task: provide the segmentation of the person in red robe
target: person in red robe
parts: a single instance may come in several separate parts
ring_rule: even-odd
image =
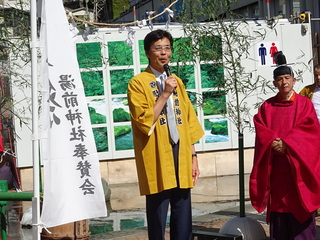
[[[256,134],[254,159],[252,171],[250,177],[250,199],[253,206],[259,213],[267,209],[267,222],[270,223],[270,240],[316,240],[316,235],[315,212],[320,206],[320,127],[312,102],[307,98],[296,93],[293,88],[296,81],[291,67],[285,65],[281,65],[274,70],[274,78],[273,85],[279,89],[277,95],[265,101],[259,109],[254,119]]]

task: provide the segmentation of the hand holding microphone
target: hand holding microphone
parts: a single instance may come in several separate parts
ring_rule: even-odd
[[[168,78],[171,74],[170,68],[168,64],[164,64],[163,66],[164,70],[166,73],[166,74]],[[174,94],[178,93],[176,92],[176,88],[174,88],[173,91]]]

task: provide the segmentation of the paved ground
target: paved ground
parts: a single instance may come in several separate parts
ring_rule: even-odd
[[[239,208],[235,207],[229,209],[199,216],[193,219],[193,228],[194,232],[201,231],[214,232],[218,233],[221,228],[229,219],[233,219],[239,216]],[[146,227],[141,227],[141,228],[119,231],[115,231],[110,233],[94,235],[90,235],[90,240],[103,240],[107,239],[122,240],[148,240]],[[253,222],[259,223],[265,231],[266,236],[265,240],[269,239],[269,227],[265,221],[265,214],[259,214],[250,206],[246,204],[246,217],[256,220]],[[320,240],[320,216],[317,216],[317,239]],[[166,239],[169,240],[170,238],[169,233],[169,229],[167,229],[166,234]]]
[[[225,210],[212,213],[203,215],[193,218],[193,231],[201,231],[214,232],[218,233],[221,228],[225,223],[226,221],[239,215],[239,207],[236,207]],[[107,239],[124,240],[148,240],[147,233],[147,227],[142,227],[140,228],[132,229],[128,230],[116,231],[108,233],[103,234],[91,235],[89,240],[103,240]],[[250,206],[246,205],[246,216],[255,219],[262,227],[265,231],[268,240],[268,233],[269,229],[267,224],[265,222],[265,215],[256,214],[254,210]],[[167,228],[166,235],[166,239],[170,240],[169,232],[169,228]]]

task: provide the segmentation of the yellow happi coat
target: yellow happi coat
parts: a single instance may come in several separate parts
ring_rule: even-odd
[[[164,190],[175,188],[177,184],[171,143],[165,115],[161,113],[156,123],[153,126],[153,121],[154,117],[153,108],[159,95],[159,91],[157,85],[155,76],[149,66],[145,71],[137,75],[130,80],[128,87],[128,100],[131,116],[135,153],[135,157],[139,181],[140,193],[143,195],[158,193]],[[178,86],[176,89],[178,95],[173,97],[174,104],[177,120],[177,125],[180,137],[179,152],[179,178],[180,188],[193,188],[192,169],[192,154],[191,145],[197,142],[203,136],[204,132],[199,122],[195,112],[186,92],[184,85],[181,79],[177,78]]]

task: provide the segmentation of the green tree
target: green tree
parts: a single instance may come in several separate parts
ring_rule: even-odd
[[[184,10],[181,12],[180,19],[183,23],[183,28],[186,35],[193,39],[192,50],[192,54],[195,60],[199,60],[206,63],[208,68],[211,64],[215,78],[211,81],[205,80],[207,86],[211,84],[211,88],[216,91],[226,93],[227,98],[221,98],[220,103],[226,106],[226,111],[221,111],[236,127],[238,132],[239,152],[239,177],[240,199],[240,217],[245,217],[244,206],[244,168],[243,164],[244,160],[243,133],[245,128],[248,127],[251,119],[250,111],[251,107],[248,103],[248,98],[259,89],[264,92],[268,85],[265,79],[254,79],[252,73],[247,71],[242,61],[249,58],[249,49],[251,45],[256,38],[251,37],[247,28],[248,24],[244,19],[237,15],[232,10],[232,5],[237,1],[233,0],[210,1],[194,0],[184,0]],[[261,40],[266,32],[260,32]],[[219,99],[216,98],[211,101],[218,101]],[[204,107],[207,101],[203,101]]]
[[[130,1],[128,0],[113,0],[113,14],[114,12],[113,17],[114,19],[119,17],[121,13],[129,9],[130,7]]]
[[[25,109],[17,109],[11,95],[11,86],[15,85],[17,87],[21,89],[25,89],[30,86],[30,80],[28,80],[29,75],[17,71],[30,62],[30,19],[27,6],[20,2],[17,8],[6,8],[4,7],[0,8],[0,81],[1,85],[0,98],[0,121],[2,120],[10,124],[3,127],[5,128],[9,127],[12,132],[14,131],[11,122],[14,115],[20,119],[20,123],[23,124],[28,120],[23,117]],[[27,100],[26,98],[21,100],[23,101]],[[8,140],[13,141],[13,138]]]

